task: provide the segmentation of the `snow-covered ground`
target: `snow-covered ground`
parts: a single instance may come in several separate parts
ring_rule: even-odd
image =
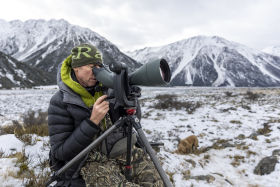
[[[21,116],[22,115],[29,110],[33,110],[35,111],[39,110],[46,111],[51,97],[57,90],[57,86],[46,86],[42,87],[36,87],[36,89],[29,89],[21,90],[17,89],[11,90],[0,90],[0,125],[11,124],[13,119],[14,120],[20,120]]]
[[[163,168],[171,178],[176,187],[195,186],[256,186],[275,187],[280,186],[280,163],[276,164],[275,169],[272,173],[262,176],[254,174],[254,169],[262,158],[272,155],[273,150],[280,149],[280,88],[198,88],[186,87],[164,88],[150,88],[144,87],[142,91],[141,103],[142,107],[142,118],[141,123],[144,131],[149,140],[163,142],[164,146],[157,155],[163,164]],[[42,88],[30,90],[0,90],[0,125],[11,123],[11,120],[20,119],[20,116],[30,109],[46,111],[50,97],[58,90],[48,86],[48,89]],[[48,149],[46,146],[48,141],[48,137],[33,137],[39,139],[35,145],[30,146],[26,146],[13,135],[2,135],[0,138],[0,148],[6,155],[13,151],[21,151],[24,146],[26,153],[34,160],[33,165],[41,161],[37,159],[47,158],[48,154]],[[155,109],[155,104],[160,101],[155,99],[155,96],[160,94],[168,94],[175,95],[177,100],[183,102],[199,102],[202,104],[192,113],[188,113],[185,108],[177,109]],[[22,186],[22,181],[13,178],[6,173],[18,170],[14,158],[0,158],[0,186]],[[195,154],[181,155],[174,153],[178,144],[178,138],[181,139],[193,134],[198,137],[200,154]],[[249,100],[247,91],[259,94],[259,98],[255,100]],[[263,135],[257,133],[266,126],[269,127],[269,132]]]

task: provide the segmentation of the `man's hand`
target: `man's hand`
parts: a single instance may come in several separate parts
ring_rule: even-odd
[[[96,101],[93,106],[93,108],[90,119],[92,122],[99,126],[100,121],[101,121],[109,110],[109,102],[104,100],[107,98],[107,95],[102,95],[104,96],[99,97]]]

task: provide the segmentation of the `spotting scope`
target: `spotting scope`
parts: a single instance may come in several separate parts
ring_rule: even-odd
[[[171,76],[171,74],[169,66],[166,60],[164,59],[157,59],[159,60],[152,61],[145,64],[141,67],[135,71],[129,74],[128,73],[127,79],[129,85],[148,86],[156,86],[165,85],[170,82]],[[97,68],[93,68],[93,72],[97,80],[101,82],[103,86],[114,89],[114,79],[115,73],[119,74],[123,68],[127,70],[127,66],[123,63],[116,63],[114,64],[110,64],[109,68],[112,72],[108,71],[107,69],[103,67]]]

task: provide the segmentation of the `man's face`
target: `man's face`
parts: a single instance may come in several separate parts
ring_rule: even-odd
[[[94,66],[93,64],[89,64],[89,65],[82,66],[74,68],[74,71],[77,79],[80,84],[84,87],[90,87],[95,86],[95,85],[97,81],[92,71],[92,69]]]

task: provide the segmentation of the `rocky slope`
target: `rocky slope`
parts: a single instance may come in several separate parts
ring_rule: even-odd
[[[89,43],[95,45],[102,53],[105,65],[114,62],[123,62],[127,64],[130,70],[140,67],[140,64],[120,51],[115,45],[98,34],[89,29],[70,24],[64,20],[51,20],[47,21],[43,20],[28,20],[24,22],[16,20],[16,21],[7,22],[3,20],[0,20],[1,27],[0,34],[0,51],[12,56],[16,59],[32,66],[51,73],[53,78],[55,79],[58,65],[60,63],[70,54],[70,50],[75,46],[81,43]]]
[[[225,39],[217,36],[210,37],[202,36],[198,36],[183,40],[165,46],[150,48],[146,48],[126,53],[131,57],[142,63],[144,63],[157,58],[164,58],[168,61],[172,71],[172,77],[171,84],[174,85],[210,86],[225,86],[248,87],[259,86],[263,87],[270,86],[280,86],[280,57],[274,56],[245,46]]]
[[[0,88],[22,87],[30,87],[38,85],[46,85],[51,83],[55,81],[50,74],[41,70],[37,68],[32,67],[28,65],[18,61],[12,57],[1,52],[0,53]]]

